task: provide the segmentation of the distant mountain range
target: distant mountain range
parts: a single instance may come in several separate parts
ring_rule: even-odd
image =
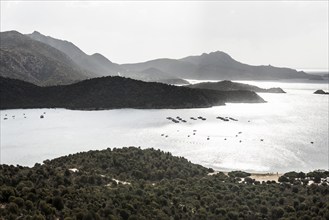
[[[189,84],[189,82],[183,79],[179,78],[155,68],[147,68],[147,69],[140,71],[131,71],[125,70],[127,71],[122,71],[122,73],[120,73],[120,76],[128,77],[134,79],[136,79],[148,82],[160,82],[168,84]]]
[[[60,40],[40,34],[38,31],[31,34],[24,35],[16,31],[0,32],[0,38],[1,42],[0,47],[0,63],[1,71],[0,76],[23,80],[40,86],[57,85],[62,85],[69,84],[86,79],[104,76],[122,76],[147,81],[160,82],[174,84],[189,84],[184,80],[158,70],[154,69],[139,71],[127,71],[118,64],[113,63],[102,55],[97,53],[92,55],[87,55],[71,42]]]
[[[210,54],[205,53],[199,56],[191,56],[177,60],[175,59],[161,59],[153,60],[141,63],[129,64],[121,65],[125,68],[131,71],[140,71],[149,68],[155,68],[181,78],[189,79],[210,80],[269,80],[292,79],[321,79],[321,77],[308,74],[302,71],[297,71],[293,69],[285,68],[281,68],[270,66],[254,66],[241,63],[235,60],[227,54],[220,51],[209,53]]]
[[[67,41],[57,39],[47,36],[35,31],[31,34],[23,35],[16,31],[10,31],[8,32],[1,32],[0,57],[1,76],[23,80],[40,86],[68,84],[90,78],[105,76],[121,76],[150,82],[159,82],[171,84],[189,84],[185,79],[218,80],[270,80],[293,79],[322,79],[322,76],[316,76],[292,69],[269,66],[253,66],[241,63],[235,60],[227,54],[219,51],[207,54],[205,53],[199,56],[191,56],[180,59],[158,59],[140,63],[120,65],[112,62],[102,55],[97,53],[92,55],[88,55],[72,43]]]
[[[108,76],[118,76],[127,77],[148,82],[161,82],[171,84],[188,84],[188,82],[184,80],[170,74],[161,71],[157,69],[153,68],[144,69],[140,71],[129,71],[124,68],[118,64],[112,62],[102,55],[98,53],[91,55],[87,55],[80,49],[72,43],[67,41],[57,39],[47,36],[41,34],[35,31],[31,34],[26,35],[33,39],[49,45],[61,51],[71,58],[75,63],[83,69],[94,74],[93,77]]]
[[[141,108],[145,109],[150,108],[186,108],[209,107],[217,105],[223,105],[228,102],[261,103],[265,101],[253,91],[220,91],[197,89],[168,85],[161,83],[145,82],[116,76],[114,77],[109,76],[86,80],[69,85],[45,87],[41,87],[19,80],[0,77],[0,109],[31,108],[57,108],[80,109],[90,110],[122,108]]]

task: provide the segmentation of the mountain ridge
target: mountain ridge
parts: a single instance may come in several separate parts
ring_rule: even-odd
[[[83,70],[79,67],[64,53],[48,45],[41,42],[35,41],[24,35],[16,31],[9,31],[7,32],[1,32],[0,45],[0,63],[1,71],[0,76],[9,77],[27,81],[41,86],[61,84],[68,84],[82,80],[87,79],[91,76],[89,72]]]
[[[189,56],[179,59],[162,58],[139,63],[122,64],[122,66],[129,70],[136,70],[136,71],[147,68],[155,68],[182,78],[190,79],[209,80],[209,79],[216,80],[269,80],[292,79],[321,79],[321,77],[314,76],[310,74],[306,74],[305,72],[283,67],[277,67],[262,65],[256,66],[245,64],[235,60],[229,55],[222,51],[214,51],[216,52],[204,53],[200,55]]]
[[[270,80],[293,79],[324,79],[320,76],[309,75],[302,71],[298,71],[289,68],[268,66],[254,66],[242,63],[235,60],[229,55],[222,51],[217,51],[193,56],[189,56],[179,59],[161,58],[140,63],[124,64],[118,64],[114,63],[98,52],[89,56],[71,42],[43,35],[35,30],[32,34],[23,35],[16,31],[10,32],[1,32],[1,45],[0,49],[1,57],[0,63],[1,69],[1,76],[15,78],[43,86],[52,85],[68,84],[87,79],[104,76],[114,76],[118,75],[148,82],[161,82],[169,84],[189,84],[185,79],[214,80]],[[12,36],[12,40],[4,35]]]
[[[71,58],[77,65],[86,70],[90,72],[94,73],[94,77],[109,76],[116,76],[118,75],[128,77],[133,79],[156,82],[161,82],[171,84],[188,84],[188,82],[176,77],[169,74],[165,77],[166,76],[159,76],[158,74],[146,73],[142,71],[128,71],[120,65],[111,61],[103,55],[99,53],[95,53],[91,55],[88,55],[75,45],[71,42],[43,35],[36,31],[31,34],[26,34],[31,38],[38,41],[48,44],[63,52]]]
[[[32,34],[27,34],[30,38],[44,43],[49,45],[63,52],[71,58],[76,64],[89,71],[95,74],[95,76],[100,76],[117,75],[117,72],[121,70],[118,64],[115,64],[106,58],[102,55],[96,53],[92,55],[88,55],[84,52],[81,49],[71,42],[64,40],[58,39],[48,36],[43,35],[35,30]]]

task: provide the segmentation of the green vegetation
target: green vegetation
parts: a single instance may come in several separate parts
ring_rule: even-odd
[[[246,172],[240,171],[232,171],[227,174],[231,177],[237,177],[244,178],[250,176],[251,174]]]
[[[250,178],[248,173],[239,171],[230,172],[228,177],[222,173],[206,175],[213,170],[192,163],[181,157],[175,157],[168,153],[152,149],[142,150],[138,148],[131,147],[127,148],[85,152],[45,161],[43,165],[37,164],[32,168],[17,166],[0,165],[0,216],[5,219],[75,219],[79,220],[96,219],[329,219],[329,187],[323,179],[329,177],[329,172],[316,171],[308,174],[291,172],[282,176],[289,180],[278,183],[271,181],[261,183]],[[320,184],[305,184],[302,180],[310,180],[314,181],[320,177]]]

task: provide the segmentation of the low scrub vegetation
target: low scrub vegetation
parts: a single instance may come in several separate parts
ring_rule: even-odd
[[[261,219],[329,219],[329,187],[324,179],[329,177],[329,172],[317,171],[306,174],[291,172],[282,176],[279,183],[272,181],[260,182],[250,178],[250,174],[241,171],[231,172],[227,176],[220,172],[214,175],[206,175],[213,170],[192,163],[181,157],[175,157],[168,153],[152,149],[142,150],[138,148],[131,147],[119,149],[110,149],[80,153],[46,161],[31,168],[19,166],[0,165],[0,215],[4,219],[75,219],[79,220],[96,219]],[[313,181],[305,185],[304,180]],[[321,182],[314,180],[320,176]]]

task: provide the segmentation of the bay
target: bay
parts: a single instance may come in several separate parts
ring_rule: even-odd
[[[123,109],[96,111],[81,111],[62,109],[18,109],[1,111],[1,163],[31,166],[44,160],[82,151],[129,146],[139,146],[143,148],[153,148],[168,151],[177,156],[183,156],[195,163],[219,170],[242,170],[254,172],[286,172],[291,170],[307,172],[316,169],[328,169],[328,134],[329,126],[328,122],[329,96],[312,94],[315,90],[320,89],[328,91],[328,84],[315,82],[277,82],[243,81],[247,83],[265,88],[281,87],[288,93],[280,94],[258,93],[268,102],[259,104],[229,104],[210,108],[188,109],[173,109],[149,110]],[[180,117],[188,122],[173,123],[166,117]],[[215,117],[230,117],[238,120],[225,122]],[[191,117],[196,118],[200,116],[207,120],[192,120]],[[45,115],[41,120],[40,115]]]

